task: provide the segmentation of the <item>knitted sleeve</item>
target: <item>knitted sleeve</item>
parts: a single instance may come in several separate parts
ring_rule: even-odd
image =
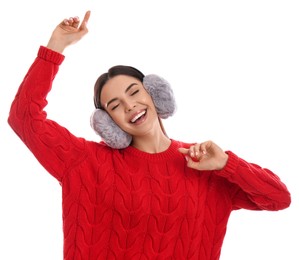
[[[236,184],[235,187],[239,187],[234,191],[233,200],[233,205],[234,209],[238,209],[243,208],[255,210],[269,210],[274,211],[286,208],[290,205],[291,199],[290,194],[285,184],[281,182],[280,178],[268,169],[260,167],[261,166],[251,163],[249,163],[239,157],[230,151],[228,151],[229,158],[226,167],[219,171],[216,171],[216,174],[225,178],[232,183]]]
[[[29,69],[20,86],[11,107],[8,119],[8,123],[15,132],[49,173],[50,173],[57,179],[61,181],[65,173],[72,167],[79,163],[84,157],[84,152],[85,140],[74,136],[66,129],[55,122],[51,120],[47,119],[47,113],[43,110],[47,103],[46,97],[51,89],[53,81],[58,71],[59,65],[64,61],[64,56],[45,47],[40,46],[37,57]]]

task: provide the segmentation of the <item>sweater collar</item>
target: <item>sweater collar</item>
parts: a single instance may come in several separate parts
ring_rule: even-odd
[[[182,146],[180,144],[179,142],[172,139],[169,147],[165,151],[157,153],[148,153],[141,151],[134,147],[130,146],[124,149],[124,154],[129,155],[127,156],[139,157],[139,158],[151,161],[157,161],[173,159],[178,156],[182,156],[181,155],[178,151],[178,148]]]

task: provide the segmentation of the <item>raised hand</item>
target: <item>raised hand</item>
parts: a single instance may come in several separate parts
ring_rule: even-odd
[[[80,21],[79,17],[70,17],[69,19],[65,19],[60,23],[58,24],[52,33],[51,37],[47,45],[47,47],[55,51],[62,53],[66,47],[79,41],[82,37],[88,33],[87,23],[89,19],[90,15],[90,11],[86,11],[85,15],[81,24],[80,25]]]
[[[185,155],[186,161],[187,159],[187,166],[194,169],[201,170],[219,170],[223,168],[225,166],[228,159],[228,155],[217,145],[211,141],[201,143],[197,143],[189,147],[189,149],[183,148],[179,148],[179,152],[180,152]]]

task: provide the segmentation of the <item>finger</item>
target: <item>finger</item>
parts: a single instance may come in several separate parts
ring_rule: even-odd
[[[201,146],[201,144],[197,143],[194,144],[194,145],[190,147],[190,151],[189,152],[190,156],[193,160],[198,161],[201,159],[204,154],[202,152],[200,148]]]
[[[195,154],[194,145],[191,145],[189,148],[189,149],[188,153],[190,157],[194,157]]]
[[[78,28],[79,24],[79,18],[77,17],[70,17],[68,20],[68,24],[72,27],[76,29]]]
[[[200,157],[199,148],[195,148],[195,147],[193,144],[189,149],[185,148],[178,148],[178,151],[183,154],[185,155],[189,155],[185,158],[187,159],[189,157],[193,160],[198,161],[199,157]]]
[[[206,154],[210,147],[211,147],[212,143],[211,141],[207,141],[203,143],[202,143],[200,147],[200,151],[204,154]]]
[[[86,12],[81,25],[80,28],[82,30],[87,30],[87,24],[89,20],[91,12],[92,11],[88,11]]]
[[[201,155],[200,144],[196,143],[194,146],[194,157],[198,159],[199,159]]]
[[[65,19],[63,20],[62,25],[69,26],[73,26],[74,27],[75,22],[75,18],[71,17],[67,19]]]
[[[78,28],[79,24],[80,24],[80,20],[78,16],[77,16],[73,18],[73,27]]]
[[[70,25],[69,20],[68,19],[64,19],[62,23],[62,25],[68,25],[66,26]]]
[[[183,148],[178,148],[178,151],[183,154],[188,154],[189,149]]]

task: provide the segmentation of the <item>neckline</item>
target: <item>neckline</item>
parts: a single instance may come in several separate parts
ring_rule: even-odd
[[[170,139],[171,141],[170,145],[165,151],[157,153],[150,153],[144,152],[132,146],[125,148],[124,152],[129,155],[131,155],[135,157],[139,157],[139,158],[151,161],[159,161],[163,160],[172,159],[179,154],[178,150],[179,146],[179,142],[175,141],[172,139]]]

